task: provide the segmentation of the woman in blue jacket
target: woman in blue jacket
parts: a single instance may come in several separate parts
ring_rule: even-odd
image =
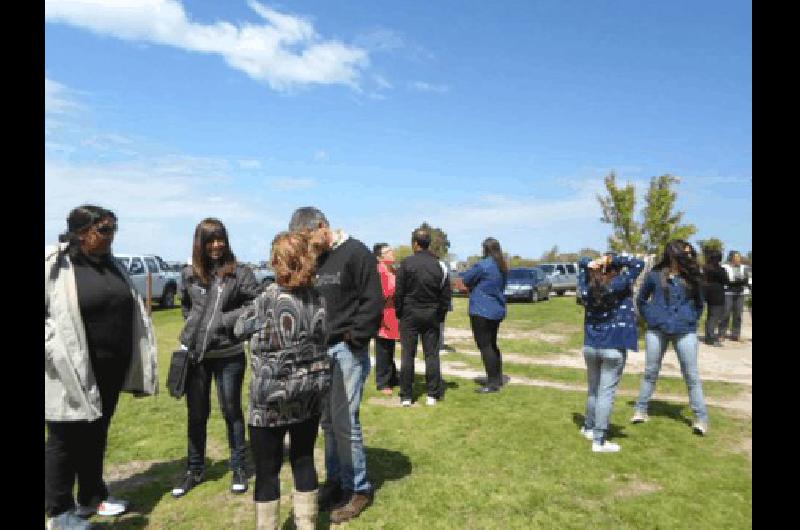
[[[638,351],[638,333],[633,304],[633,284],[643,269],[645,263],[636,257],[606,255],[595,260],[585,257],[579,261],[578,294],[585,309],[584,332],[584,356],[587,368],[588,391],[585,420],[580,432],[588,439],[593,440],[592,452],[619,452],[619,444],[607,441],[608,427],[616,390],[623,372],[628,350]]]
[[[697,325],[703,310],[702,276],[697,261],[696,251],[687,241],[675,239],[668,243],[662,259],[646,277],[637,299],[639,311],[647,323],[646,340],[646,365],[632,423],[642,423],[648,420],[648,405],[655,388],[663,357],[670,342],[674,345],[688,391],[691,407],[695,415],[694,432],[701,435],[707,434],[708,426],[708,414],[704,399],[698,366],[698,348]]]
[[[506,306],[504,292],[508,269],[499,242],[491,237],[483,241],[483,258],[464,274],[463,281],[470,292],[469,311],[471,327],[475,341],[480,351],[487,374],[487,381],[485,386],[476,391],[480,393],[489,393],[498,392],[503,383],[501,353],[496,342],[500,324],[506,315]]]

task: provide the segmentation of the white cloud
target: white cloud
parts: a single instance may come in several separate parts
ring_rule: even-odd
[[[46,77],[45,80],[45,113],[50,115],[57,114],[64,114],[82,110],[84,107],[79,103],[75,99],[72,91],[62,84]]]
[[[409,87],[417,91],[424,92],[441,93],[445,93],[449,91],[449,86],[445,85],[438,85],[432,84],[425,82],[419,81],[415,81],[417,82],[410,83]]]
[[[280,179],[276,179],[270,182],[270,186],[275,189],[283,191],[291,191],[306,190],[315,187],[316,183],[313,179],[307,178],[284,178]]]
[[[239,160],[238,163],[240,168],[245,169],[254,170],[261,169],[262,165],[261,161],[257,160],[249,159]]]
[[[288,90],[296,86],[311,84],[344,84],[357,90],[361,72],[370,64],[367,50],[332,40],[322,40],[310,22],[302,17],[280,13],[253,0],[248,0],[248,5],[268,23],[259,25],[247,23],[237,25],[223,21],[212,24],[192,23],[180,1],[172,0],[45,0],[45,18],[47,22],[69,24],[129,41],[167,45],[195,52],[220,55],[232,67],[244,72],[253,79],[264,82],[276,90]]]
[[[373,75],[373,79],[377,85],[379,89],[392,89],[393,85],[381,75],[376,74]]]
[[[328,161],[329,159],[329,154],[327,151],[320,149],[315,152],[313,156],[315,161],[321,162]]]

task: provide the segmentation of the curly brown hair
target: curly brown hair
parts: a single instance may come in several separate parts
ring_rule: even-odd
[[[321,242],[314,238],[310,232],[281,232],[275,236],[272,243],[271,258],[271,264],[275,272],[277,285],[290,289],[313,286],[317,267],[317,259],[322,251]]]

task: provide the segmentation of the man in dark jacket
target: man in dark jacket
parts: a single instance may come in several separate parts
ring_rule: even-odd
[[[423,229],[416,229],[412,235],[412,248],[415,254],[405,259],[401,264],[396,277],[395,306],[397,317],[400,323],[401,354],[400,396],[403,406],[410,406],[413,398],[412,392],[414,371],[414,361],[419,336],[421,336],[426,367],[427,405],[433,405],[443,397],[445,388],[440,371],[439,348],[440,324],[444,321],[451,299],[451,288],[444,268],[436,256],[428,250],[431,240],[430,231]]]
[[[377,269],[377,260],[362,242],[352,238],[340,230],[333,231],[323,213],[315,207],[302,207],[294,212],[289,225],[289,231],[312,233],[315,240],[322,240],[326,251],[319,257],[316,285],[326,302],[329,332],[328,353],[332,361],[332,385],[327,402],[323,407],[321,425],[325,434],[325,455],[327,480],[320,490],[319,507],[322,512],[338,505],[331,513],[330,522],[340,523],[356,517],[371,503],[373,488],[367,476],[365,451],[359,415],[359,411],[364,385],[370,370],[368,347],[371,338],[376,335],[382,319],[384,304],[383,293]]]

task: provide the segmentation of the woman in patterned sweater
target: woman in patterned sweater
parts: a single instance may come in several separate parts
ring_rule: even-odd
[[[280,490],[279,474],[283,460],[283,439],[288,430],[291,441],[290,457],[294,480],[293,508],[296,527],[301,530],[314,528],[317,511],[317,495],[318,483],[313,454],[320,419],[321,403],[330,388],[331,370],[327,349],[328,327],[324,300],[314,286],[319,245],[304,234],[280,233],[273,239],[271,261],[277,279],[248,306],[235,325],[234,334],[242,338],[249,337],[253,372],[250,389],[249,428],[256,478],[254,496],[256,511],[257,529],[278,529]]]

